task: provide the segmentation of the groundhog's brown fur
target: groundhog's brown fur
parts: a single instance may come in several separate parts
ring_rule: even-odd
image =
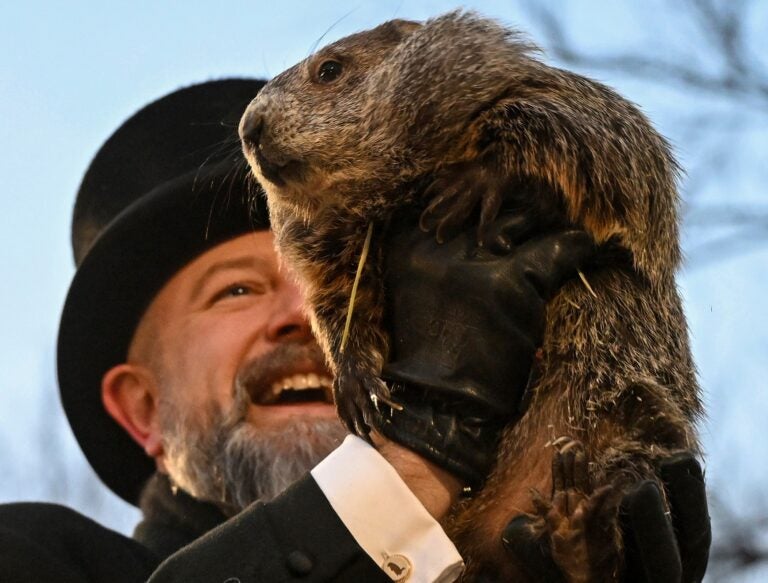
[[[677,219],[676,165],[668,145],[636,107],[606,87],[584,77],[543,64],[533,56],[535,50],[516,33],[471,13],[455,12],[424,23],[394,21],[338,41],[273,79],[260,93],[243,117],[244,149],[267,193],[280,253],[298,270],[312,309],[313,325],[339,379],[339,411],[356,430],[364,431],[365,392],[386,398],[386,389],[376,377],[386,357],[387,340],[382,328],[381,257],[377,237],[362,280],[348,348],[342,356],[339,343],[356,267],[368,223],[381,226],[394,210],[413,203],[428,206],[427,224],[437,223],[439,232],[464,219],[476,205],[484,222],[492,219],[512,180],[543,182],[555,193],[568,221],[587,230],[599,242],[611,242],[628,251],[632,258],[588,275],[594,294],[578,281],[569,282],[548,305],[545,338],[537,368],[538,377],[526,415],[506,431],[495,470],[483,490],[457,510],[448,527],[468,563],[467,580],[527,580],[501,546],[501,530],[514,515],[525,513],[541,516],[540,526],[552,536],[556,559],[571,581],[612,581],[618,577],[620,552],[571,564],[553,523],[546,524],[547,503],[535,503],[531,492],[550,493],[553,486],[549,445],[554,437],[568,435],[583,442],[595,486],[610,484],[618,494],[640,479],[654,478],[654,461],[678,449],[698,450],[694,424],[701,409],[684,316],[673,276],[680,260]],[[618,528],[610,531],[611,552],[620,549]],[[609,510],[615,518],[616,496]]]

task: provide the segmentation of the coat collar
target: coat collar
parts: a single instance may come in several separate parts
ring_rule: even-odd
[[[226,517],[215,505],[194,499],[182,490],[173,489],[167,475],[156,473],[148,482],[142,493],[139,505],[144,518],[135,528],[133,538],[147,546],[161,561],[225,521]]]

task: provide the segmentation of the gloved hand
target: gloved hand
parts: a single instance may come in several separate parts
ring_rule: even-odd
[[[699,583],[703,579],[708,560],[711,541],[711,529],[702,470],[692,454],[685,452],[663,460],[658,466],[671,512],[666,514],[661,493],[655,483],[650,481],[643,482],[626,494],[622,501],[620,517],[625,548],[624,568],[621,580],[625,583]],[[510,522],[503,534],[503,545],[523,565],[531,579],[545,583],[564,583],[565,579],[551,557],[548,542],[533,538],[530,528],[531,518],[521,514]]]
[[[373,423],[383,435],[413,450],[472,485],[479,485],[490,469],[502,428],[520,414],[520,406],[534,355],[542,340],[546,302],[595,255],[595,245],[587,233],[569,228],[530,236],[533,226],[522,214],[500,216],[489,228],[485,246],[478,248],[474,226],[444,244],[436,244],[434,236],[419,231],[415,217],[400,218],[393,226],[385,248],[388,328],[392,338],[389,362],[381,375],[390,385],[393,399],[404,405],[401,411],[384,407]]]
[[[670,515],[665,515],[661,494],[653,482],[645,482],[626,496],[622,504],[622,520],[626,550],[626,575],[623,580],[629,583],[673,582],[676,563],[680,565],[681,583],[698,583],[703,579],[707,566],[711,541],[711,528],[702,469],[691,453],[684,452],[663,460],[659,465],[658,472],[663,482],[670,508]]]

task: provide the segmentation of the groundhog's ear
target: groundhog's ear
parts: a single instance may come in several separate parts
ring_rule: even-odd
[[[393,40],[399,41],[406,37],[416,30],[422,27],[424,25],[419,22],[400,19],[394,19],[384,24],[388,29],[386,32],[392,35]]]

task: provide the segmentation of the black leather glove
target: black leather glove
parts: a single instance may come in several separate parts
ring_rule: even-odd
[[[670,515],[665,515],[661,494],[654,482],[644,482],[626,496],[622,504],[622,520],[626,552],[626,565],[624,581],[634,583],[668,582],[697,583],[703,580],[707,565],[711,540],[711,529],[702,470],[695,458],[689,453],[685,452],[663,460],[659,466],[659,474],[663,481],[670,508]],[[675,578],[676,572],[681,574],[680,578]]]
[[[665,513],[662,495],[655,483],[650,481],[642,482],[625,496],[621,505],[621,521],[625,550],[625,566],[621,580],[625,583],[699,583],[703,579],[707,565],[711,540],[711,529],[702,470],[695,458],[689,453],[682,453],[663,460],[658,467],[670,508],[670,515]],[[531,533],[531,518],[521,515],[513,519],[504,531],[503,542],[508,551],[515,556],[531,579],[545,583],[564,583],[564,577],[552,559],[547,541],[536,540]]]
[[[392,398],[403,405],[403,410],[383,410],[374,421],[376,428],[387,437],[406,446],[463,479],[469,485],[479,485],[492,465],[501,429],[518,415],[534,355],[542,340],[545,302],[596,253],[592,239],[582,231],[565,229],[529,237],[531,227],[520,214],[500,216],[490,227],[485,246],[477,247],[475,226],[442,245],[435,242],[434,236],[419,231],[415,217],[398,221],[392,228],[385,249],[388,327],[392,337],[390,359],[381,376],[392,386]]]

